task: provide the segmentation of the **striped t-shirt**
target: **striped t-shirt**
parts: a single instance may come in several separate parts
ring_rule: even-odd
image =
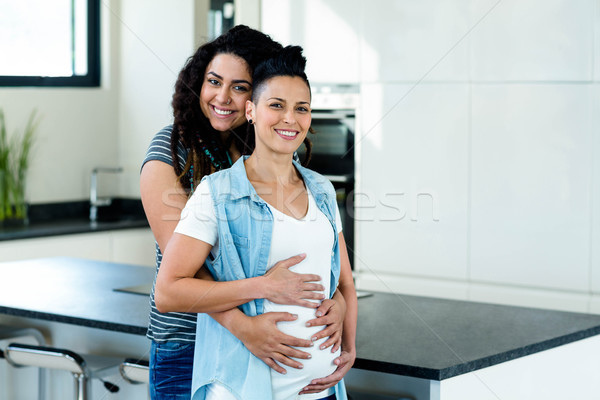
[[[196,313],[181,313],[177,312],[161,313],[156,308],[154,297],[154,291],[156,280],[156,274],[150,297],[150,311],[149,324],[147,334],[148,338],[155,341],[163,341],[172,340],[188,342],[194,342],[195,338],[197,315]],[[151,142],[142,165],[151,160],[156,160],[164,162],[172,166],[173,160],[170,147],[172,131],[172,125],[164,128],[155,135]],[[177,161],[182,169],[185,165],[188,152],[181,143],[177,150]],[[162,259],[162,254],[157,242],[155,245],[156,253],[156,273],[160,267]]]
[[[156,309],[154,292],[156,281],[156,277],[162,261],[162,253],[157,243],[155,243],[156,261],[156,272],[152,289],[150,296],[150,308],[149,324],[147,332],[147,337],[152,340],[157,341],[174,341],[194,342],[195,340],[197,313],[183,313],[177,312],[161,313]],[[145,157],[143,161],[142,166],[148,161],[157,160],[172,166],[173,162],[170,145],[171,144],[172,124],[164,128],[155,135],[150,144]],[[179,142],[177,150],[177,161],[182,169],[185,167],[188,154],[188,150]],[[298,154],[294,152],[294,159],[299,162]]]

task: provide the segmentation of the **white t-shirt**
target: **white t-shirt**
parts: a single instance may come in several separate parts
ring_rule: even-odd
[[[319,210],[311,193],[308,192],[309,204],[307,214],[299,220],[285,214],[269,205],[273,218],[273,230],[267,270],[273,267],[277,262],[302,253],[306,253],[306,259],[289,269],[295,272],[316,274],[322,277],[321,283],[325,288],[326,295],[330,293],[330,279],[331,259],[334,240],[334,235],[327,217]],[[303,370],[284,366],[288,373],[282,375],[271,369],[274,400],[307,399],[319,399],[334,393],[332,388],[317,394],[296,395],[313,379],[326,377],[335,371],[336,367],[333,360],[340,355],[340,350],[332,354],[331,347],[323,350],[318,348],[327,338],[315,342],[313,347],[299,349],[311,354],[311,360],[298,360],[304,365]],[[213,245],[211,252],[214,258],[218,252],[218,235],[213,203],[208,183],[203,180],[187,203],[175,232],[189,236]],[[324,327],[306,327],[306,321],[315,318],[315,309],[290,305],[281,305],[265,300],[263,312],[280,311],[298,314],[297,320],[278,322],[278,328],[284,333],[304,339],[309,339]],[[217,383],[213,383],[207,392],[206,400],[235,400],[234,396],[225,388]],[[336,206],[336,222],[339,234],[342,230],[340,215]]]

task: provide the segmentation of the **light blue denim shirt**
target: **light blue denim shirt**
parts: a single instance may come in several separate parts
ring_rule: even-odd
[[[215,209],[218,231],[219,252],[213,260],[207,260],[206,264],[216,281],[229,281],[265,275],[267,269],[273,225],[273,217],[267,203],[260,198],[247,178],[244,161],[248,157],[242,157],[229,169],[217,172],[204,178],[208,180]],[[206,314],[198,314],[192,388],[193,400],[205,400],[206,385],[217,382],[226,387],[240,400],[272,400],[270,369],[263,361],[253,355],[235,336]],[[335,239],[331,254],[331,280],[330,299],[336,289],[340,272],[340,257],[336,221],[336,198],[334,189],[330,182],[320,175],[293,162],[313,196],[318,207],[331,223]],[[247,315],[255,316],[263,313],[263,299],[256,299],[238,307]],[[342,380],[335,388],[337,400],[347,400],[344,384]]]

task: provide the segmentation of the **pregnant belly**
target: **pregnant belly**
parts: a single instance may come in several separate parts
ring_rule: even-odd
[[[321,343],[326,339],[315,342],[316,352],[311,352],[312,358],[308,360],[298,360],[305,366],[301,369],[297,369],[286,366],[282,366],[287,370],[287,374],[281,374],[271,369],[272,385],[274,400],[283,400],[294,399],[296,395],[314,379],[325,377],[332,374],[337,368],[333,362],[334,359],[339,356],[340,350],[331,354],[331,347],[323,350],[318,350],[317,343]]]
[[[298,369],[282,365],[287,372],[286,374],[280,374],[273,370],[271,371],[273,392],[275,400],[295,398],[294,396],[306,386],[314,379],[323,378],[331,374],[336,370],[337,366],[333,363],[334,359],[340,355],[340,349],[333,353],[331,351],[331,347],[321,350],[320,347],[327,339],[327,338],[317,340],[312,347],[304,348],[298,347],[297,349],[311,354],[311,358],[307,360],[303,359],[296,359],[303,364],[303,369]],[[278,323],[278,328],[284,333],[296,337],[310,340],[313,335],[324,328],[323,326],[311,327],[306,327],[306,322],[315,318],[315,310],[307,308],[295,306],[284,306],[276,304],[265,305],[265,311],[281,311],[290,312],[298,315],[298,319],[294,321],[283,321]]]

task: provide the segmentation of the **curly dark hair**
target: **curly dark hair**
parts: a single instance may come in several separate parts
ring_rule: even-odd
[[[246,61],[250,74],[261,61],[268,58],[280,50],[282,46],[267,35],[261,32],[244,25],[237,25],[211,42],[206,43],[199,47],[193,56],[188,59],[185,65],[178,75],[172,100],[174,120],[171,141],[171,149],[173,160],[177,160],[177,148],[180,142],[188,151],[188,158],[183,169],[176,161],[174,165],[175,172],[184,189],[192,189],[192,184],[189,177],[191,169],[193,173],[193,185],[197,184],[203,176],[211,173],[214,168],[214,164],[200,145],[202,141],[213,157],[227,159],[227,153],[232,143],[244,154],[253,150],[253,144],[247,145],[247,123],[233,130],[226,143],[221,143],[221,135],[211,125],[208,119],[203,113],[200,107],[199,98],[207,66],[217,54],[232,54]]]

